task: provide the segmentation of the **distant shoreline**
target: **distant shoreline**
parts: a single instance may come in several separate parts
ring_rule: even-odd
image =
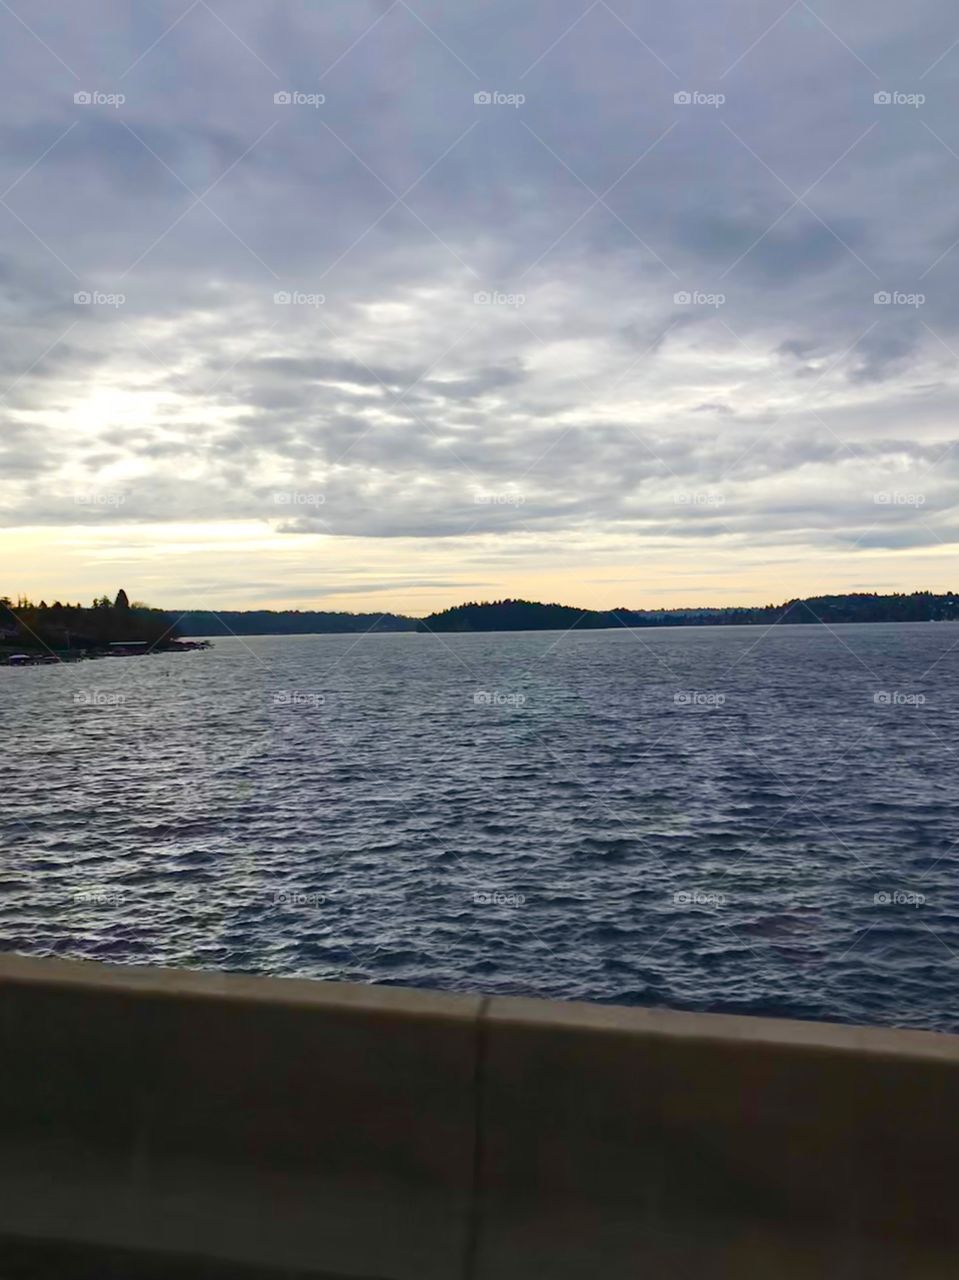
[[[59,651],[36,648],[17,650],[9,646],[0,647],[0,666],[17,668],[40,666],[71,665],[79,662],[136,657],[148,657],[202,651],[212,647],[212,640],[191,639],[170,643],[151,648],[140,649],[123,645],[108,648],[72,649]]]
[[[467,603],[421,618],[388,613],[357,614],[306,610],[169,610],[181,635],[191,638],[237,636],[408,633],[488,633],[497,632],[644,629],[727,626],[836,625],[888,622],[959,622],[959,595],[922,592],[888,595],[858,593],[804,598],[760,607],[648,609],[617,608],[609,610],[595,610],[521,600]]]
[[[513,599],[465,603],[422,617],[385,613],[353,613],[313,610],[165,610],[129,604],[122,590],[114,605],[104,596],[91,606],[0,601],[0,663],[22,665],[86,657],[187,650],[211,639],[285,635],[468,634],[676,629],[681,628],[757,627],[894,623],[959,622],[959,597],[954,593],[913,592],[909,594],[850,593],[791,600],[780,604],[760,606],[635,609],[624,606],[606,610],[583,609],[567,605]]]
[[[292,639],[307,639],[339,635],[354,638],[356,633],[321,631],[291,633],[267,632],[237,634],[223,633],[199,638],[214,642],[233,639],[238,641],[285,638]],[[446,637],[493,635],[567,634],[570,628],[497,629],[437,632],[432,633]],[[760,623],[734,624],[718,622],[693,628],[679,623],[668,624],[644,629],[659,631],[697,630],[708,631],[717,629],[740,630],[768,630],[768,626]],[[911,625],[920,626],[937,624],[942,620],[901,620],[897,621],[861,621],[857,623],[822,624],[822,629],[828,630],[830,626],[844,627],[849,626]],[[406,630],[402,631],[381,631],[368,633],[371,637],[386,638],[405,636],[413,637],[429,635],[427,631]],[[615,626],[581,628],[577,630],[593,634],[615,634],[633,631],[632,627]],[[801,623],[780,623],[782,630],[810,629]]]

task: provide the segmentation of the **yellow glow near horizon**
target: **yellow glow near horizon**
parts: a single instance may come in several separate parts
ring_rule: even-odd
[[[774,604],[791,597],[857,590],[954,590],[955,548],[838,551],[813,555],[800,546],[744,551],[741,545],[717,544],[706,563],[700,547],[643,543],[634,536],[586,538],[489,535],[441,539],[335,537],[323,534],[285,535],[256,520],[234,522],[18,528],[0,531],[4,567],[0,593],[48,600],[88,600],[123,586],[131,596],[161,607],[228,609],[282,608],[423,614],[471,599],[526,598],[593,608]]]

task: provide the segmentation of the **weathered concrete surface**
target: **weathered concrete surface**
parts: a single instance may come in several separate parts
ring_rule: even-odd
[[[482,1222],[478,1274],[489,1280],[548,1275],[551,1280],[649,1275],[675,1280],[838,1277],[870,1280],[958,1276],[959,1037],[771,1020],[611,1008],[529,1000],[493,1000],[486,1020],[482,1157]]]
[[[0,957],[0,1275],[70,1278],[62,1258],[73,1258],[77,1276],[153,1277],[165,1257],[169,1276],[263,1276],[352,1277],[356,1280],[633,1280],[637,1276],[731,1280],[937,1280],[959,1274],[956,1161],[959,1148],[959,1037],[532,1001],[449,997],[428,992]]]
[[[468,1237],[473,1170],[475,1039],[479,1001],[389,989],[7,958],[0,960],[0,1234],[207,1256],[265,1266],[404,1280],[446,1280],[459,1273]]]

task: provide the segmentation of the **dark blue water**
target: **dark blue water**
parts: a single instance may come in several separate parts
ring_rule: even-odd
[[[0,948],[34,954],[352,980],[959,1030],[959,781],[957,747],[959,628],[934,624],[503,635],[220,639],[212,652],[0,671],[0,736],[4,758],[0,813]]]

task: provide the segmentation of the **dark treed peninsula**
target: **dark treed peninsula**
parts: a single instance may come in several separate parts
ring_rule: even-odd
[[[959,621],[959,595],[918,592],[910,594],[883,595],[863,593],[811,597],[763,607],[687,608],[664,610],[637,610],[624,607],[606,611],[584,610],[568,606],[516,600],[464,604],[433,614],[420,622],[417,629],[423,632],[467,632],[695,626],[829,624],[896,622]]]
[[[14,601],[6,596],[0,597],[0,660],[9,662],[21,657],[32,657],[37,660],[58,661],[107,655],[179,651],[196,646],[182,643],[176,623],[167,612],[130,600],[122,588],[113,600],[106,596],[95,599],[89,607],[60,601],[35,603],[22,597]]]

